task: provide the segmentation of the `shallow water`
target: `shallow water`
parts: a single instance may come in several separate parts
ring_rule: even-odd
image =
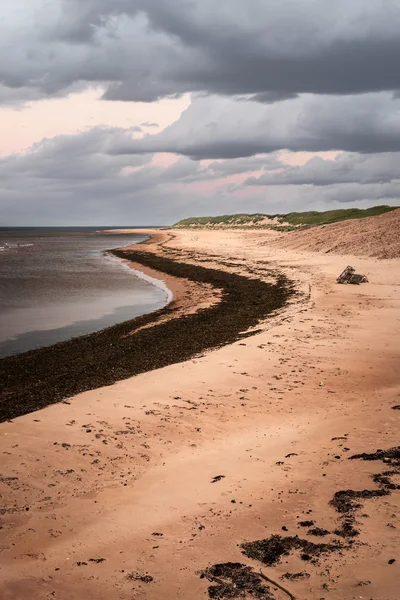
[[[105,254],[105,250],[143,241],[145,236],[133,234],[122,235],[102,233],[93,228],[58,229],[54,228],[31,228],[27,229],[0,229],[0,357],[22,352],[95,331],[155,310],[165,305],[168,298],[167,290],[139,277],[121,261],[115,257]]]

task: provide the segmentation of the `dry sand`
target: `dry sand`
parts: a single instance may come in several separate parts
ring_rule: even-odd
[[[317,543],[339,539],[331,534],[324,538],[311,537],[298,523],[307,519],[332,532],[340,523],[339,515],[329,503],[336,491],[377,489],[370,476],[383,471],[382,463],[347,459],[352,454],[397,446],[400,412],[391,408],[400,404],[399,355],[400,311],[400,261],[304,252],[277,248],[277,238],[270,232],[193,231],[170,233],[162,250],[184,261],[208,260],[209,265],[268,278],[268,269],[279,269],[295,280],[300,294],[284,311],[262,324],[262,333],[184,363],[147,373],[102,389],[87,392],[65,402],[0,425],[1,480],[0,543],[0,597],[5,600],[86,600],[194,600],[207,597],[208,582],[196,573],[214,563],[234,561],[260,568],[260,562],[244,557],[238,544],[280,534],[301,536]],[[352,599],[395,600],[399,599],[399,490],[389,495],[364,501],[356,515],[358,535],[351,549],[322,556],[317,565],[300,559],[298,552],[285,557],[276,567],[263,567],[264,572],[277,581],[285,573],[307,572],[311,577],[283,583],[298,599],[348,600]],[[367,275],[371,283],[360,286],[337,286],[334,279],[348,263]],[[276,599],[289,598],[283,591],[271,589]],[[225,477],[212,484],[212,479],[220,474]]]

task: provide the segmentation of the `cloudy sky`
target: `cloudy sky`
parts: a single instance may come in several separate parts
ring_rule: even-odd
[[[321,210],[342,207],[400,204],[400,0],[135,0],[16,0],[0,3],[0,225],[106,224],[111,225],[168,224],[187,216],[247,212],[284,213],[295,210]]]

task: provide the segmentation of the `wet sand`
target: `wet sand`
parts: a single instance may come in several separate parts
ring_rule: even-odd
[[[261,332],[195,358],[84,393],[57,404],[0,425],[1,478],[0,545],[0,589],[5,599],[29,598],[150,600],[206,598],[208,586],[219,585],[198,573],[217,563],[233,562],[248,565],[279,582],[298,599],[348,600],[361,597],[377,600],[398,599],[400,484],[396,454],[379,454],[374,461],[350,456],[398,447],[400,388],[399,374],[400,292],[399,261],[279,250],[269,232],[179,231],[152,249],[168,258],[271,282],[271,272],[283,273],[296,283],[297,294],[286,307],[256,326]],[[337,286],[334,279],[348,263],[367,275],[371,283],[360,286]],[[287,554],[272,553],[277,559],[272,565],[268,544],[253,545],[253,541],[268,540],[274,535],[284,537]],[[265,582],[272,598],[289,598],[286,593]],[[340,513],[338,499],[361,505]],[[337,492],[375,491],[383,494],[344,495]],[[229,585],[226,568],[215,578]],[[311,532],[316,528],[330,532],[321,537]],[[321,543],[336,549],[314,550]],[[351,536],[347,521],[358,534]],[[215,570],[205,573],[212,580]]]

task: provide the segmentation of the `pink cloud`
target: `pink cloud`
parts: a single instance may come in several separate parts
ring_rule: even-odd
[[[190,103],[189,95],[178,99],[165,99],[153,104],[148,103],[110,102],[99,99],[103,91],[99,88],[73,94],[67,97],[43,100],[28,104],[22,108],[0,107],[0,120],[2,124],[2,133],[0,141],[0,155],[6,155],[25,151],[33,144],[40,141],[44,138],[51,138],[61,134],[72,134],[99,125],[128,128],[139,125],[143,122],[154,121],[159,124],[159,131],[177,120]]]

